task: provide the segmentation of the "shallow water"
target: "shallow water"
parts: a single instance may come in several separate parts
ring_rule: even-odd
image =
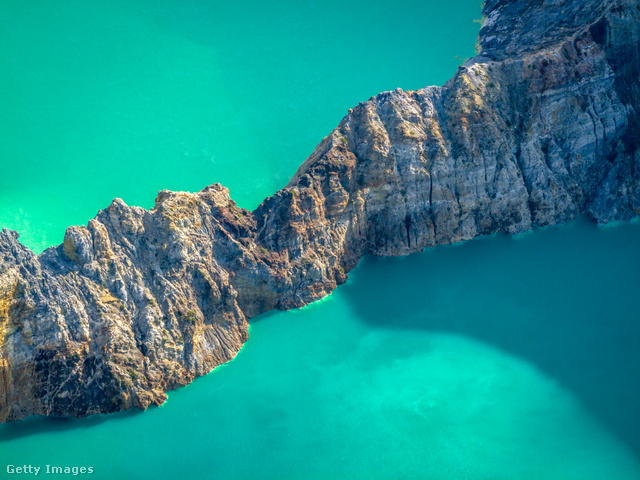
[[[367,258],[329,298],[298,311],[269,313],[253,321],[250,339],[235,360],[170,395],[163,407],[78,420],[34,419],[0,426],[0,477],[8,476],[5,465],[92,466],[92,478],[326,479],[330,478],[531,479],[639,479],[640,471],[640,224],[600,228],[583,218],[572,224],[514,238],[500,235],[393,259]],[[85,222],[115,196],[149,208],[158,189],[196,190],[219,180],[242,206],[251,207],[286,183],[303,159],[353,105],[382,90],[440,84],[453,74],[462,57],[472,56],[480,5],[476,1],[424,2],[261,3],[183,2],[8,2],[0,19],[0,128],[0,225],[20,230],[24,242],[37,250],[61,241],[66,225]]]

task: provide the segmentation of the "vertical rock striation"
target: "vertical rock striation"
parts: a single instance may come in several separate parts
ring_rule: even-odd
[[[253,213],[237,207],[224,187],[215,184],[197,193],[161,191],[151,211],[127,206],[118,198],[84,227],[69,227],[62,244],[37,256],[19,243],[17,233],[5,230],[0,233],[0,422],[36,415],[83,416],[163,403],[166,391],[184,385],[234,356],[248,337],[248,319],[273,308],[286,309],[302,306],[331,292],[364,255],[403,255],[500,231],[515,233],[541,226],[566,222],[585,212],[600,222],[629,219],[640,213],[640,9],[638,0],[487,0],[484,9],[486,20],[479,37],[479,55],[467,62],[445,86],[383,93],[355,107],[320,144],[284,189],[266,199]]]

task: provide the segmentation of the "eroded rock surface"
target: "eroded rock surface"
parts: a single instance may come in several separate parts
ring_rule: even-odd
[[[161,191],[151,211],[126,205],[118,198],[84,227],[69,227],[63,243],[37,256],[18,242],[17,232],[0,232],[0,422],[34,415],[83,416],[163,403],[166,391],[184,385],[234,356],[248,337],[248,319],[269,310],[300,307],[331,292],[364,255],[402,255],[499,231],[517,233],[539,226],[566,222],[584,212],[601,222],[630,219],[640,213],[639,107],[640,103],[640,8],[637,0],[564,1],[488,0],[483,11],[487,18],[479,38],[480,54],[466,63],[445,86],[383,93],[355,107],[302,165],[289,184],[251,212],[237,207],[224,187],[215,184],[197,193]]]

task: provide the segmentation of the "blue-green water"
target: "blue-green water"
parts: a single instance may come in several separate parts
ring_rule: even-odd
[[[464,58],[474,55],[474,42],[479,28],[480,0],[418,1],[409,0],[279,2],[195,0],[61,0],[3,0],[0,28],[0,225],[21,231],[23,242],[39,251],[61,241],[68,224],[84,224],[115,197],[122,197],[128,204],[151,207],[159,189],[197,191],[214,182],[225,184],[241,207],[253,208],[285,184],[318,142],[336,126],[351,107],[383,90],[412,89],[446,82]]]
[[[366,259],[330,298],[298,311],[268,314],[253,322],[250,340],[235,360],[171,395],[163,407],[79,420],[34,419],[0,426],[0,478],[8,477],[6,465],[92,466],[95,479],[292,479],[375,478],[484,479],[639,479],[640,471],[640,224],[626,224],[604,229],[584,220],[516,238],[499,235],[399,259]],[[242,206],[251,207],[283,185],[324,134],[334,128],[349,107],[379,91],[444,83],[464,57],[472,56],[480,8],[478,1],[420,2],[206,2],[198,0],[60,2],[4,0],[0,26],[0,226],[18,229],[25,243],[37,250],[61,241],[66,225],[85,222],[117,195],[131,204],[150,206],[158,189],[196,190],[216,180],[226,185]]]
[[[143,413],[125,413],[76,421],[34,419],[0,427],[1,463],[94,466],[93,478],[327,479],[340,478],[385,479],[394,478],[467,479],[640,479],[640,466],[629,445],[638,447],[640,383],[640,294],[640,225],[633,223],[605,230],[583,220],[566,226],[544,230],[516,239],[501,235],[394,259],[366,259],[329,298],[298,311],[267,314],[251,325],[250,339],[235,360],[181,390],[170,393],[168,403]]]

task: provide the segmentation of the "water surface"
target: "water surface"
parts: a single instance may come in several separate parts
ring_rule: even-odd
[[[0,226],[19,230],[25,244],[39,251],[61,241],[68,224],[85,224],[115,197],[145,208],[151,207],[159,189],[197,191],[216,181],[226,186],[240,206],[252,208],[284,185],[323,137],[336,127],[349,108],[379,92],[396,88],[413,89],[446,82],[464,58],[473,56],[480,14],[480,0],[422,1],[298,1],[130,0],[61,0],[3,0],[0,25]]]
[[[459,246],[442,247],[404,258],[366,259],[352,273],[348,282],[325,300],[297,311],[267,314],[253,323],[249,340],[235,360],[173,393],[165,405],[142,413],[124,413],[79,420],[34,419],[0,427],[0,463],[94,466],[93,478],[184,478],[247,479],[413,478],[418,479],[639,479],[640,467],[637,457],[640,427],[640,294],[640,224],[628,224],[605,230],[585,220],[568,225],[544,230],[516,239],[501,235],[475,240]]]
[[[171,395],[163,407],[78,420],[34,419],[0,426],[0,478],[6,465],[92,466],[92,478],[319,479],[341,478],[520,479],[640,479],[637,457],[640,450],[640,225],[630,224],[604,229],[582,220],[565,227],[545,229],[516,239],[500,235],[397,259],[366,259],[330,298],[298,311],[268,314],[253,322],[250,340],[235,360]],[[480,8],[478,1],[418,2],[295,2],[131,1],[58,2],[6,0],[0,20],[0,128],[0,226],[18,229],[24,242],[38,251],[60,242],[67,224],[84,224],[117,195],[132,204],[150,207],[158,189],[196,190],[216,181],[223,183],[241,205],[250,208],[286,183],[301,162],[354,104],[384,90],[442,84],[473,51]]]

